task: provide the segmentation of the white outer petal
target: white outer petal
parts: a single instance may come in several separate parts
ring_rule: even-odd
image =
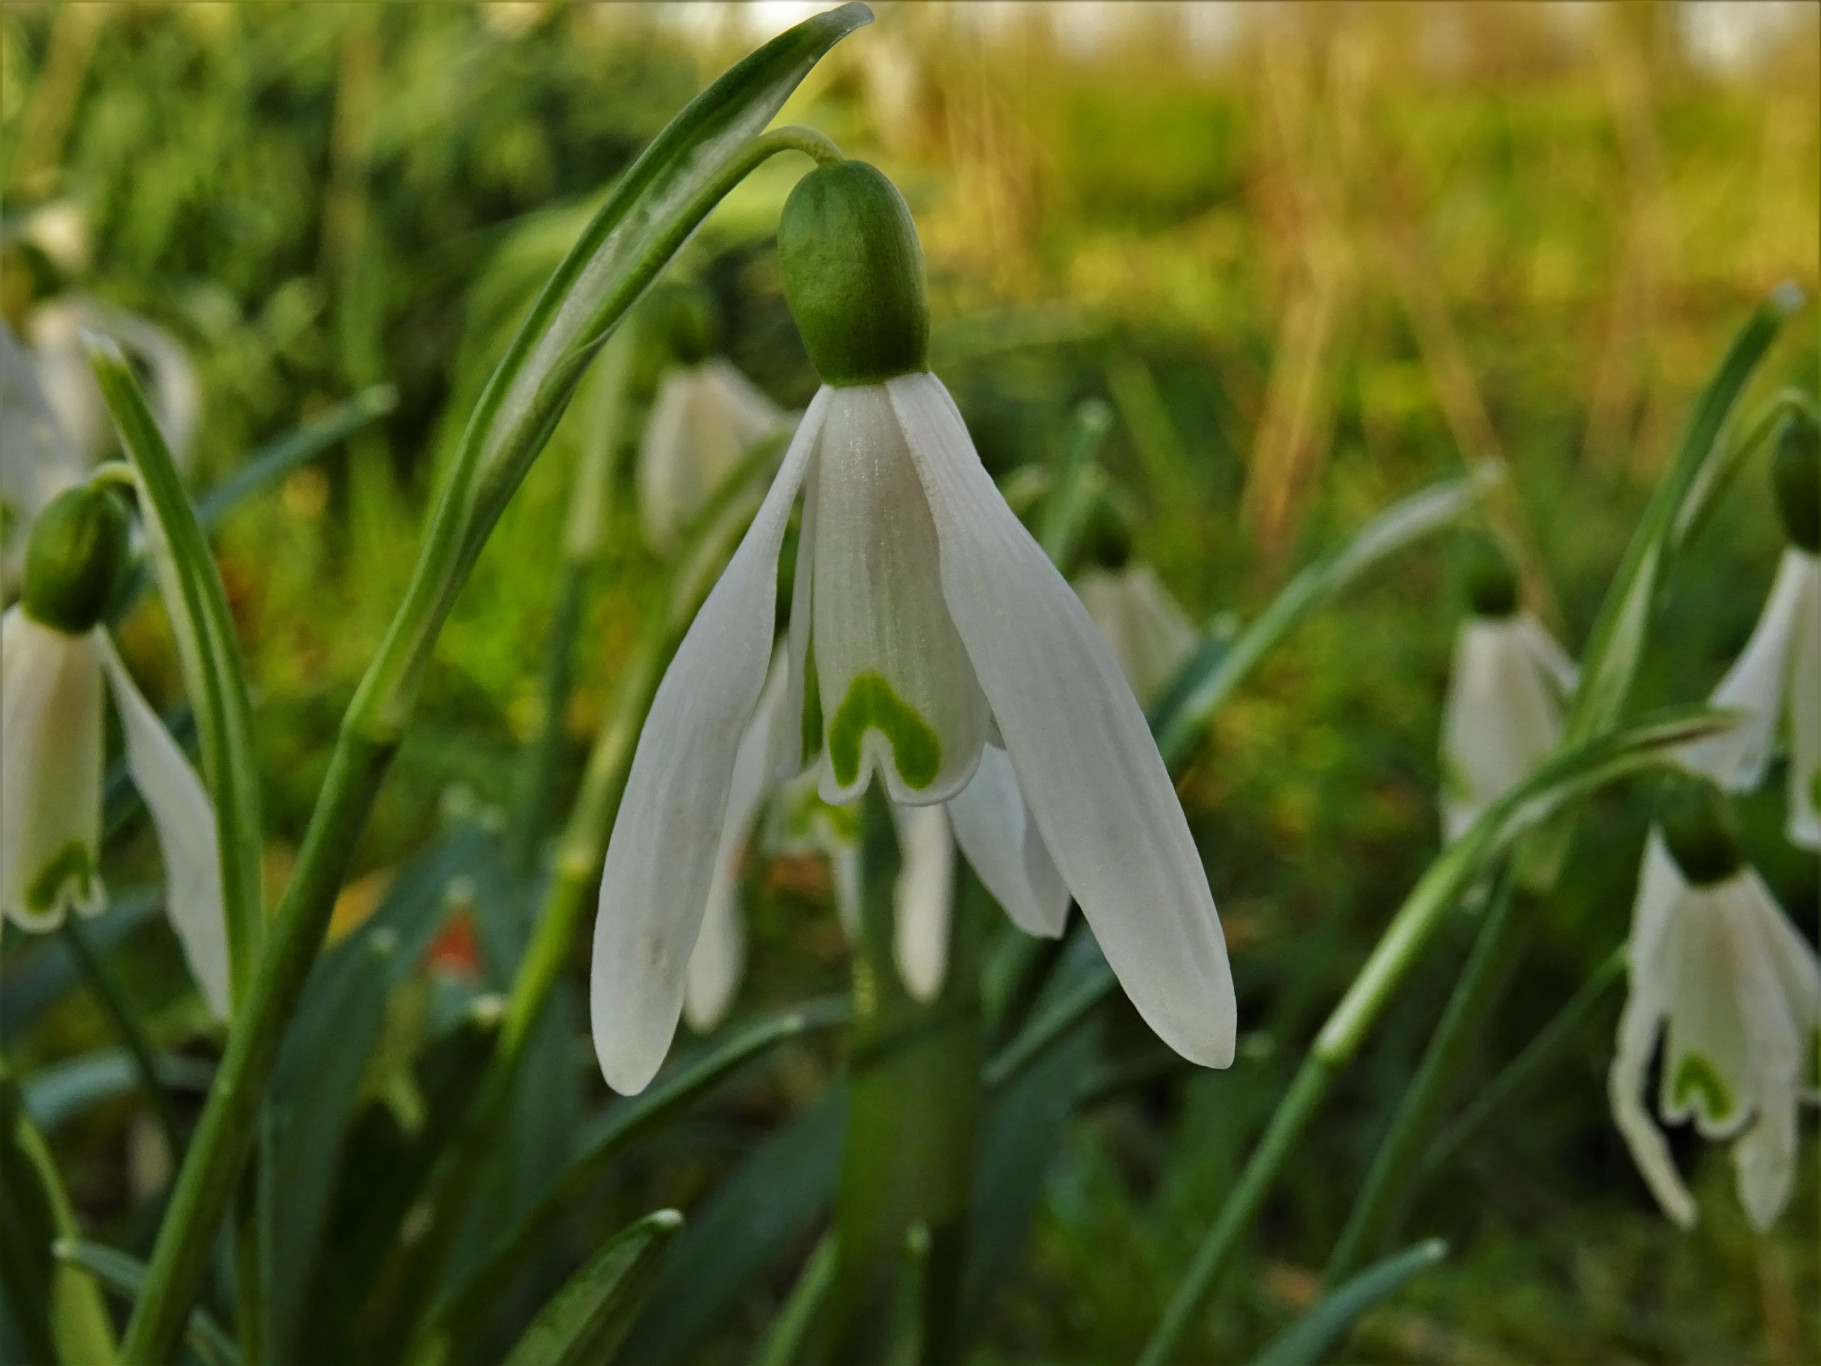
[[[954,844],[947,817],[942,806],[892,807],[902,863],[894,889],[894,943],[896,968],[913,998],[928,1003],[938,995],[946,975],[953,896]]]
[[[1107,641],[1142,705],[1149,707],[1176,675],[1197,644],[1198,634],[1193,624],[1168,593],[1149,566],[1134,561],[1119,571],[1092,570],[1082,574],[1074,585],[1095,624]]]
[[[1030,935],[1052,938],[1062,935],[1071,899],[1025,803],[1009,756],[998,745],[986,745],[974,778],[962,792],[947,804],[956,842],[982,882],[1018,928]]]
[[[1728,730],[1684,747],[1681,757],[1685,764],[1734,792],[1754,788],[1761,780],[1772,754],[1789,671],[1791,645],[1814,574],[1814,559],[1791,547],[1785,551],[1769,596],[1745,648],[1711,695],[1712,705],[1742,712],[1744,717]]]
[[[696,944],[712,883],[737,751],[761,691],[772,645],[777,560],[790,509],[812,456],[827,402],[820,394],[807,413],[766,497],[731,561],[692,624],[657,691],[638,744],[605,859],[592,955],[591,1014],[595,1049],[607,1082],[623,1095],[640,1092],[660,1067],[681,1011],[688,956]]]
[[[1794,1179],[1798,1126],[1797,1115],[1801,1075],[1813,1032],[1813,1011],[1804,1012],[1802,1000],[1792,998],[1777,958],[1786,948],[1782,912],[1756,873],[1747,869],[1723,886],[1720,896],[1734,942],[1738,969],[1736,987],[1747,1033],[1757,1113],[1753,1124],[1732,1147],[1739,1196],[1754,1227],[1763,1232],[1772,1226],[1788,1202]]]
[[[1563,711],[1552,665],[1539,655],[1532,630],[1522,615],[1500,619],[1469,617],[1459,629],[1444,708],[1441,743],[1442,792],[1440,802],[1446,840],[1457,840],[1492,802],[1525,777],[1560,740]]]
[[[1743,943],[1727,911],[1727,892],[1743,873],[1723,883],[1689,887],[1680,899],[1662,948],[1666,967],[1667,1022],[1658,1103],[1659,1116],[1670,1124],[1693,1118],[1697,1131],[1709,1139],[1736,1136],[1752,1119],[1757,1099],[1750,1040],[1741,996]],[[1688,1062],[1698,1057],[1729,1092],[1732,1109],[1717,1115],[1710,1110],[1706,1093],[1695,1087],[1684,1093],[1678,1087]]]
[[[227,1019],[231,1009],[230,958],[221,876],[216,815],[201,781],[176,742],[136,686],[104,632],[95,636],[123,729],[128,770],[145,801],[156,830],[166,870],[166,911],[203,998],[217,1018]]]
[[[788,666],[782,650],[776,651],[767,679],[735,758],[726,811],[702,928],[690,958],[685,979],[684,1016],[696,1033],[706,1033],[718,1024],[731,1001],[744,967],[745,937],[739,902],[739,866],[776,767],[788,685]]]
[[[1522,611],[1518,616],[1516,626],[1526,647],[1534,660],[1553,683],[1564,700],[1578,689],[1579,681],[1579,670],[1577,665],[1534,614]]]
[[[6,508],[4,545],[0,545],[0,588],[11,588],[21,571],[27,531],[41,509],[56,495],[82,481],[86,467],[58,420],[40,385],[36,366],[4,322],[0,319],[0,507]]]
[[[1679,1175],[1664,1138],[1646,1107],[1644,1095],[1653,1048],[1666,1011],[1668,983],[1664,971],[1662,947],[1684,885],[1658,833],[1653,827],[1639,881],[1629,956],[1630,991],[1618,1026],[1617,1045],[1608,1080],[1609,1099],[1616,1124],[1650,1190],[1667,1215],[1682,1228],[1693,1227],[1697,1217],[1696,1205]]]
[[[682,527],[703,507],[749,449],[782,422],[783,412],[724,359],[713,358],[695,367],[676,367],[664,375],[652,405],[641,443],[636,472],[642,526],[648,545],[668,551]]]
[[[68,907],[92,915],[105,905],[105,892],[97,871],[85,890],[65,881],[51,907],[34,909],[26,904],[26,891],[56,856],[73,844],[87,850],[91,868],[98,868],[101,801],[102,731],[100,659],[94,633],[74,637],[34,621],[17,604],[0,616],[0,910],[22,928],[42,931],[59,925]]]
[[[1791,551],[1802,557],[1805,586],[1797,613],[1788,680],[1787,703],[1791,733],[1786,834],[1794,845],[1821,852],[1821,558]]]
[[[1050,852],[1126,992],[1152,1029],[1185,1059],[1223,1068],[1233,1061],[1237,1007],[1226,951],[1207,877],[1172,784],[1131,689],[1080,601],[1011,511],[979,462],[958,410],[933,374],[899,376],[887,385],[921,477],[939,536],[943,593],[1004,739],[1026,801]]]

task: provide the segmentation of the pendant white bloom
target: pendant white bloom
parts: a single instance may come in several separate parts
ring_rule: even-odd
[[[1075,587],[1093,621],[1107,640],[1141,704],[1147,707],[1154,703],[1192,653],[1199,637],[1193,624],[1146,564],[1134,562],[1119,570],[1089,570],[1078,577]]]
[[[183,753],[135,685],[101,627],[76,635],[42,624],[16,604],[0,621],[0,909],[17,925],[34,931],[55,928],[69,910],[92,916],[107,900],[98,870],[102,766],[102,681],[104,676],[122,723],[128,769],[154,820],[167,871],[167,911],[204,998],[218,1017],[228,1014],[228,957],[214,815],[205,791]]]
[[[1821,558],[1792,544],[1785,548],[1769,598],[1744,650],[1711,696],[1712,705],[1742,712],[1742,719],[1729,729],[1692,745],[1682,753],[1683,762],[1734,792],[1757,787],[1772,756],[1780,720],[1788,715],[1790,741],[1787,834],[1791,842],[1810,849],[1821,849],[1821,687]]]
[[[1231,1062],[1236,1008],[1223,939],[1200,858],[1131,688],[1080,602],[1006,505],[979,462],[954,403],[935,376],[919,372],[874,385],[822,389],[810,406],[762,508],[679,649],[646,720],[606,858],[593,956],[594,1042],[608,1081],[623,1093],[642,1090],[663,1058],[681,1008],[686,974],[719,869],[740,745],[766,677],[779,549],[792,501],[807,486],[791,624],[792,706],[785,718],[798,754],[822,749],[821,791],[830,802],[853,801],[877,773],[896,804],[927,805],[953,800],[963,847],[997,820],[1017,858],[969,857],[1011,914],[1046,926],[1060,919],[1054,883],[1073,893],[1132,1000],[1159,1035],[1190,1060],[1221,1067]],[[1028,819],[985,797],[1010,787]],[[971,802],[965,793],[985,762],[987,787]],[[996,723],[1004,749],[987,740]]]
[[[661,552],[671,549],[679,532],[706,503],[754,444],[780,427],[784,412],[725,359],[717,358],[669,370],[660,382],[640,445],[636,475],[642,529],[648,544]]]
[[[146,368],[154,418],[181,469],[187,463],[201,409],[201,390],[193,364],[183,346],[166,330],[133,313],[83,295],[70,294],[40,306],[31,314],[26,328],[44,391],[85,468],[106,453],[113,436],[112,423],[80,335],[87,330],[109,336]]]
[[[1535,617],[1522,611],[1499,616],[1469,615],[1457,635],[1443,718],[1440,752],[1442,783],[1440,802],[1445,839],[1458,839],[1490,804],[1525,777],[1560,741],[1564,703],[1578,683],[1577,668]]]
[[[1821,974],[1814,951],[1796,931],[1756,874],[1746,865],[1706,885],[1691,885],[1658,829],[1652,828],[1640,876],[1630,946],[1631,993],[1620,1022],[1608,1087],[1615,1120],[1643,1176],[1664,1211],[1683,1228],[1696,1223],[1696,1207],[1642,1098],[1659,1031],[1666,1034],[1657,1111],[1665,1124],[1691,1119],[1706,1138],[1732,1138],[1739,1196],[1754,1227],[1767,1230],[1790,1198],[1796,1152],[1798,1101],[1816,1099],[1816,1077],[1806,1076],[1821,1019]]]
[[[41,510],[58,494],[80,483],[87,467],[59,421],[40,384],[34,362],[4,322],[0,320],[0,587],[9,590],[15,585],[22,566],[29,529]]]

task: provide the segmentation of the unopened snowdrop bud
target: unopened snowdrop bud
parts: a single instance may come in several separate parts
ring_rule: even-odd
[[[908,208],[892,183],[875,167],[855,160],[820,166],[800,180],[785,205],[779,227],[779,252],[787,301],[814,366],[825,383],[838,388],[874,384],[926,369],[929,323],[921,248]]]
[[[1507,618],[1518,610],[1518,585],[1515,570],[1505,552],[1487,537],[1477,536],[1468,541],[1463,552],[1462,578],[1465,595],[1473,615],[1489,618]]]
[[[1673,774],[1665,778],[1657,800],[1657,819],[1666,847],[1688,883],[1698,887],[1713,885],[1736,874],[1742,864],[1735,817],[1723,794],[1712,782],[1692,774]]]
[[[1773,463],[1773,482],[1779,514],[1790,542],[1811,556],[1821,554],[1821,424],[1811,415],[1803,414],[1791,418],[1781,430]]]
[[[70,635],[81,635],[98,625],[129,558],[129,521],[116,496],[106,489],[88,485],[64,491],[42,511],[32,529],[26,552],[22,601],[25,610],[35,621]]]

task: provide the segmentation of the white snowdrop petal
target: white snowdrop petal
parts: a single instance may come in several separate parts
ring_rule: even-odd
[[[739,868],[776,767],[788,688],[788,665],[782,649],[776,651],[767,678],[735,757],[720,840],[701,931],[691,955],[685,979],[684,1015],[693,1030],[704,1034],[720,1021],[733,997],[744,966],[745,937],[739,902]]]
[[[207,1005],[218,1018],[226,1020],[231,1010],[230,959],[215,813],[204,786],[173,737],[139,691],[106,635],[97,631],[96,638],[123,730],[128,770],[147,807],[156,830],[166,873],[166,913],[183,949],[187,963]]]
[[[954,842],[943,806],[901,807],[892,808],[902,862],[894,888],[894,955],[899,974],[912,997],[927,1003],[938,995],[946,975],[953,896]]]
[[[0,548],[6,586],[13,584],[22,569],[26,535],[41,509],[60,493],[82,481],[85,465],[62,427],[40,384],[33,360],[0,319],[0,530],[5,542]]]
[[[673,548],[678,530],[686,515],[683,510],[687,488],[696,474],[693,466],[697,453],[686,441],[687,418],[693,395],[692,374],[688,369],[674,369],[662,377],[648,413],[635,468],[635,483],[642,530],[647,544],[660,552]]]
[[[659,550],[671,549],[679,532],[705,505],[754,444],[781,423],[781,411],[725,360],[715,357],[697,366],[672,368],[660,381],[641,442],[636,474],[642,527],[648,544]]]
[[[947,801],[971,778],[988,730],[987,703],[944,598],[935,525],[890,397],[882,385],[835,389],[817,467],[812,649],[819,686],[824,738],[823,797],[832,802],[849,802],[864,789],[874,766],[881,772],[893,802],[918,805]]]
[[[1788,773],[1788,813],[1786,831],[1789,841],[1808,850],[1821,851],[1821,559],[1791,549],[1790,554],[1800,556],[1804,585],[1793,624],[1792,657],[1788,676],[1787,711],[1790,718],[1790,759]]]
[[[806,477],[793,581],[788,636],[790,687],[788,698],[788,730],[792,737],[787,746],[785,771],[794,775],[806,767],[821,749],[819,693],[814,708],[805,707],[807,691],[817,685],[811,674],[810,648],[813,623],[814,558],[817,535],[819,478],[817,464],[813,463]]]
[[[1791,645],[1812,575],[1812,558],[1793,548],[1785,550],[1770,594],[1744,650],[1715,689],[1710,699],[1713,706],[1740,711],[1741,719],[1727,730],[1689,745],[1681,753],[1682,762],[1732,791],[1750,790],[1759,783],[1772,755],[1789,671]]]
[[[737,751],[762,689],[772,645],[777,560],[790,509],[810,460],[827,404],[820,394],[805,416],[768,493],[734,556],[693,622],[658,689],[638,743],[605,859],[592,956],[591,1011],[595,1048],[607,1082],[624,1095],[642,1090],[662,1063],[681,1011],[687,962],[698,938],[717,862]]]
[[[1659,1114],[1670,1124],[1693,1118],[1700,1132],[1711,1139],[1734,1135],[1750,1120],[1756,1099],[1749,1038],[1740,998],[1740,941],[1726,911],[1726,891],[1739,876],[1713,887],[1690,887],[1680,900],[1664,941],[1668,1022],[1659,1095]]]
[[[101,666],[94,633],[75,637],[38,623],[15,604],[0,619],[0,909],[23,929],[54,929],[68,908],[92,915],[106,903],[98,870],[102,757]]]
[[[1025,803],[1009,756],[1001,747],[987,745],[973,780],[947,806],[957,843],[982,882],[1011,919],[1023,932],[1042,937],[1059,937],[1065,926],[1070,897]]]
[[[1199,633],[1148,566],[1134,561],[1119,571],[1092,570],[1080,576],[1075,587],[1093,621],[1107,641],[1141,704],[1149,707],[1173,679],[1195,647]]]
[[[1019,785],[1048,849],[1130,999],[1155,1032],[1181,1055],[1204,1066],[1230,1065],[1236,1033],[1236,1002],[1223,938],[1207,878],[1172,784],[1130,687],[1082,604],[1010,510],[980,463],[957,409],[933,374],[899,376],[886,384],[922,479],[939,537],[942,590],[1006,744]]]
[[[1578,688],[1579,680],[1578,666],[1538,619],[1532,613],[1524,612],[1518,615],[1515,625],[1521,639],[1535,664],[1539,666],[1564,700]]]
[[[1524,778],[1559,742],[1563,714],[1554,681],[1539,662],[1524,618],[1489,619],[1474,617],[1463,623],[1458,634],[1444,709],[1441,748],[1442,787],[1441,804],[1445,834],[1449,842],[1459,838],[1492,802]]]

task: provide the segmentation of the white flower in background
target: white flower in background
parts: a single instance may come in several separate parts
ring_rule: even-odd
[[[1814,951],[1795,929],[1756,873],[1733,858],[1704,868],[1698,856],[1686,872],[1660,828],[1652,828],[1640,873],[1629,952],[1631,992],[1622,1016],[1608,1085],[1615,1121],[1654,1196],[1669,1217],[1684,1228],[1696,1222],[1696,1206],[1643,1099],[1660,1030],[1665,1035],[1657,1110],[1665,1125],[1693,1119],[1698,1132],[1708,1139],[1731,1139],[1739,1197],[1754,1227],[1768,1230],[1788,1202],[1795,1168],[1799,1100],[1816,1101],[1817,1077],[1809,1075],[1821,1014],[1821,974]]]
[[[25,327],[44,393],[86,468],[106,453],[113,439],[112,423],[80,336],[84,330],[111,337],[145,373],[154,418],[181,470],[187,465],[201,408],[201,388],[186,350],[167,331],[137,315],[86,296],[72,294],[59,297],[34,309]]]
[[[753,840],[761,808],[770,803],[775,818],[758,842],[773,852],[814,854],[829,861],[839,919],[850,939],[858,937],[860,920],[860,834],[857,810],[824,802],[818,790],[819,770],[815,765],[781,782],[777,775],[792,768],[789,746],[798,743],[797,727],[789,723],[789,664],[779,652],[735,757],[726,815],[702,926],[687,966],[683,1017],[698,1034],[714,1028],[730,1003],[744,967],[745,933],[737,899],[740,856]],[[959,837],[983,883],[1026,932],[1051,937],[1062,931],[1069,896],[1034,833],[1006,761],[986,760],[962,796],[945,805],[891,807],[902,860],[894,891],[894,956],[901,979],[914,998],[926,1002],[938,996],[946,976],[956,842]]]
[[[82,482],[88,463],[80,457],[44,394],[33,361],[4,322],[0,320],[0,563],[4,563],[0,586],[10,591],[22,569],[28,532],[40,511],[58,494]]]
[[[136,687],[101,623],[103,610],[127,556],[127,520],[111,495],[92,486],[66,492],[44,509],[28,553],[23,598],[0,618],[0,912],[24,929],[51,930],[69,910],[92,916],[106,900],[99,871],[103,762],[103,679],[121,721],[127,768],[152,817],[167,869],[166,909],[205,1000],[219,1017],[228,1014],[229,967],[215,817],[204,788],[179,747]]]
[[[790,704],[784,718],[796,758],[815,757],[821,796],[841,805],[861,796],[876,774],[894,803],[915,807],[951,803],[951,812],[1008,787],[1029,823],[1017,833],[1018,871],[1029,872],[1035,845],[1081,906],[1113,970],[1152,1029],[1187,1059],[1225,1067],[1232,1061],[1237,1008],[1221,930],[1206,875],[1169,777],[1124,675],[1082,604],[1016,518],[983,468],[950,395],[926,368],[927,312],[914,227],[897,191],[873,168],[854,162],[826,165],[803,177],[789,199],[779,230],[787,297],[824,385],[812,402],[744,539],[678,649],[644,725],[605,860],[592,966],[592,1022],[597,1054],[610,1085],[624,1093],[639,1092],[655,1074],[682,1010],[687,961],[697,942],[717,870],[742,735],[753,717],[773,647],[777,563],[792,504],[805,495],[789,630]],[[1000,833],[1023,822],[996,802]]]
[[[782,410],[725,359],[715,357],[670,369],[661,380],[641,442],[636,471],[641,526],[648,544],[661,552],[672,548],[681,529],[704,507],[720,485],[756,443],[779,428],[786,418]]]
[[[1489,805],[1527,776],[1561,739],[1564,705],[1579,681],[1576,667],[1538,619],[1518,608],[1515,576],[1496,548],[1488,545],[1467,573],[1471,612],[1458,630],[1444,709],[1439,757],[1442,779],[1440,803],[1445,840],[1459,839]]]
[[[1200,638],[1195,627],[1147,565],[1132,561],[1120,570],[1092,569],[1078,576],[1075,586],[1092,620],[1110,645],[1139,702],[1148,708],[1155,702],[1193,652]]]
[[[1741,722],[1685,749],[1682,762],[1733,792],[1753,789],[1759,784],[1772,757],[1780,721],[1788,716],[1789,741],[1787,838],[1795,845],[1821,851],[1821,624],[1821,487],[1814,424],[1798,420],[1785,425],[1775,466],[1777,501],[1788,538],[1771,592],[1744,650],[1712,694],[1712,705],[1742,712]]]

